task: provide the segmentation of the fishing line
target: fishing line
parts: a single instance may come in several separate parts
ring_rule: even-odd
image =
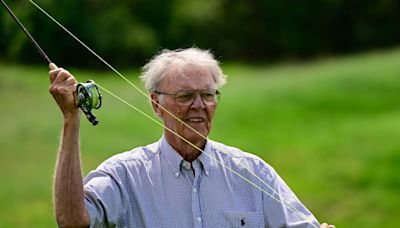
[[[117,95],[112,92],[108,90],[97,82],[97,86],[109,94],[127,105],[147,118],[163,128],[170,132],[184,141],[210,158],[242,179],[257,189],[258,189],[269,196],[275,200],[279,203],[282,203],[298,215],[307,221],[307,217],[304,215],[293,206],[289,203],[285,201],[274,196],[274,194],[280,195],[276,191],[267,185],[271,189],[273,194],[268,192],[241,174],[230,167],[225,165],[224,163],[195,145],[185,138],[166,126],[158,120],[136,107]],[[315,227],[318,228],[314,223],[310,223]],[[262,179],[255,175],[260,181]],[[244,167],[243,164],[240,163],[241,166]],[[263,180],[262,182],[266,184]],[[246,166],[246,170],[248,170]]]
[[[297,214],[303,219],[308,220],[306,216],[289,203],[282,199],[280,200],[257,185],[236,171],[231,168],[227,166],[192,143],[172,130],[168,128],[163,124],[144,112],[138,108],[130,104],[110,91],[101,86],[97,84],[102,89],[122,102],[126,104],[146,117],[167,130],[181,139],[196,149],[207,155],[209,157],[241,178],[258,189],[265,193],[278,202],[286,205],[290,209]],[[140,93],[148,99],[153,103],[158,105],[161,109],[167,112],[168,114],[200,136],[207,141],[207,137],[206,137],[196,130],[177,117],[169,111],[157,103],[142,90],[134,84],[118,71],[110,64],[106,61],[77,37],[43,9],[37,4],[33,0],[29,0],[32,4],[50,19],[66,32],[96,57],[107,66],[115,73],[127,82]],[[239,163],[245,169],[267,187],[275,194],[280,195],[263,180],[245,166],[243,164]],[[315,224],[311,223],[314,227],[319,228]]]
[[[127,82],[139,92],[153,103],[157,103],[152,99],[143,91],[130,81],[94,51],[67,29],[60,23],[32,0],[28,0],[43,13],[84,47],[113,71]],[[169,131],[189,144],[200,151],[204,153],[209,157],[213,159],[223,166],[231,171],[240,177],[247,182],[251,184],[276,200],[280,203],[284,203],[289,208],[296,213],[301,217],[306,220],[308,219],[299,211],[295,207],[281,199],[281,201],[277,199],[255,184],[235,171],[231,168],[226,166],[222,163],[216,159],[188,141],[178,134],[167,128],[161,123],[157,121],[143,112],[139,109],[128,103],[120,98],[116,98],[124,103],[129,105],[129,106],[147,117],[150,117],[156,121],[156,123],[164,127]],[[178,118],[166,109],[158,104],[157,105],[171,116],[202,137],[207,140],[207,138],[187,124]],[[272,188],[263,180],[245,166],[240,163],[240,165],[267,187],[275,194],[280,195]],[[112,94],[109,90],[104,90],[109,93]],[[105,89],[104,86],[100,88]],[[115,93],[112,95],[116,97]]]

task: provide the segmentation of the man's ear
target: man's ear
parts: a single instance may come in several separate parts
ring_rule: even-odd
[[[153,110],[157,115],[157,116],[161,117],[162,111],[159,104],[160,100],[159,102],[158,94],[154,93],[151,93],[150,96],[151,99],[151,103]]]

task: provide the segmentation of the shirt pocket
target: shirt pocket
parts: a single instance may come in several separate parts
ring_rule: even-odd
[[[262,227],[261,222],[262,224],[262,217],[260,213],[258,212],[226,212],[222,214],[222,227],[237,228],[247,228]]]

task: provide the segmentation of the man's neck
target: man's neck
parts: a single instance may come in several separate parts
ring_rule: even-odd
[[[187,161],[190,162],[194,161],[201,153],[201,151],[200,151],[194,147],[183,140],[175,136],[166,134],[165,136],[167,141],[174,149],[176,151]],[[193,144],[198,148],[203,149],[206,143],[206,140],[202,139],[202,140],[194,142],[190,142]]]

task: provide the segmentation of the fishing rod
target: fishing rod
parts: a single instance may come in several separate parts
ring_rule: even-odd
[[[89,80],[85,83],[78,83],[76,89],[77,96],[76,98],[78,107],[83,111],[87,118],[93,125],[97,125],[98,121],[95,116],[92,112],[92,109],[99,109],[102,104],[102,96],[96,84],[93,80]],[[58,67],[53,63],[40,46],[29,32],[20,21],[10,8],[5,2],[4,0],[0,0],[2,4],[10,15],[11,15],[14,20],[23,31],[29,39],[42,58],[48,63],[50,70],[54,70]]]
[[[281,203],[288,209],[295,213],[299,216],[307,221],[309,220],[306,215],[298,210],[295,206],[291,205],[291,202],[276,196],[276,195],[280,195],[272,187],[253,172],[242,164],[239,165],[243,168],[256,178],[261,184],[259,185],[265,185],[271,192],[271,193],[254,182],[233,169],[206,152],[189,141],[151,116],[147,114],[138,108],[132,105],[105,88],[99,85],[96,85],[106,92],[113,96],[130,107],[143,115],[149,119],[167,130],[207,156],[214,161],[227,169],[257,189],[269,196],[274,200],[275,200],[279,203]],[[31,3],[60,27],[71,36],[78,42],[112,70],[143,95],[148,98],[150,98],[148,95],[130,81],[89,47],[56,20],[39,6],[31,0],[29,0]],[[179,119],[166,109],[160,106],[163,110],[176,119],[203,138],[208,139],[197,131]],[[319,226],[312,222],[310,223],[313,227],[318,228]],[[49,61],[50,67],[55,66]],[[152,103],[154,101],[151,99]]]

